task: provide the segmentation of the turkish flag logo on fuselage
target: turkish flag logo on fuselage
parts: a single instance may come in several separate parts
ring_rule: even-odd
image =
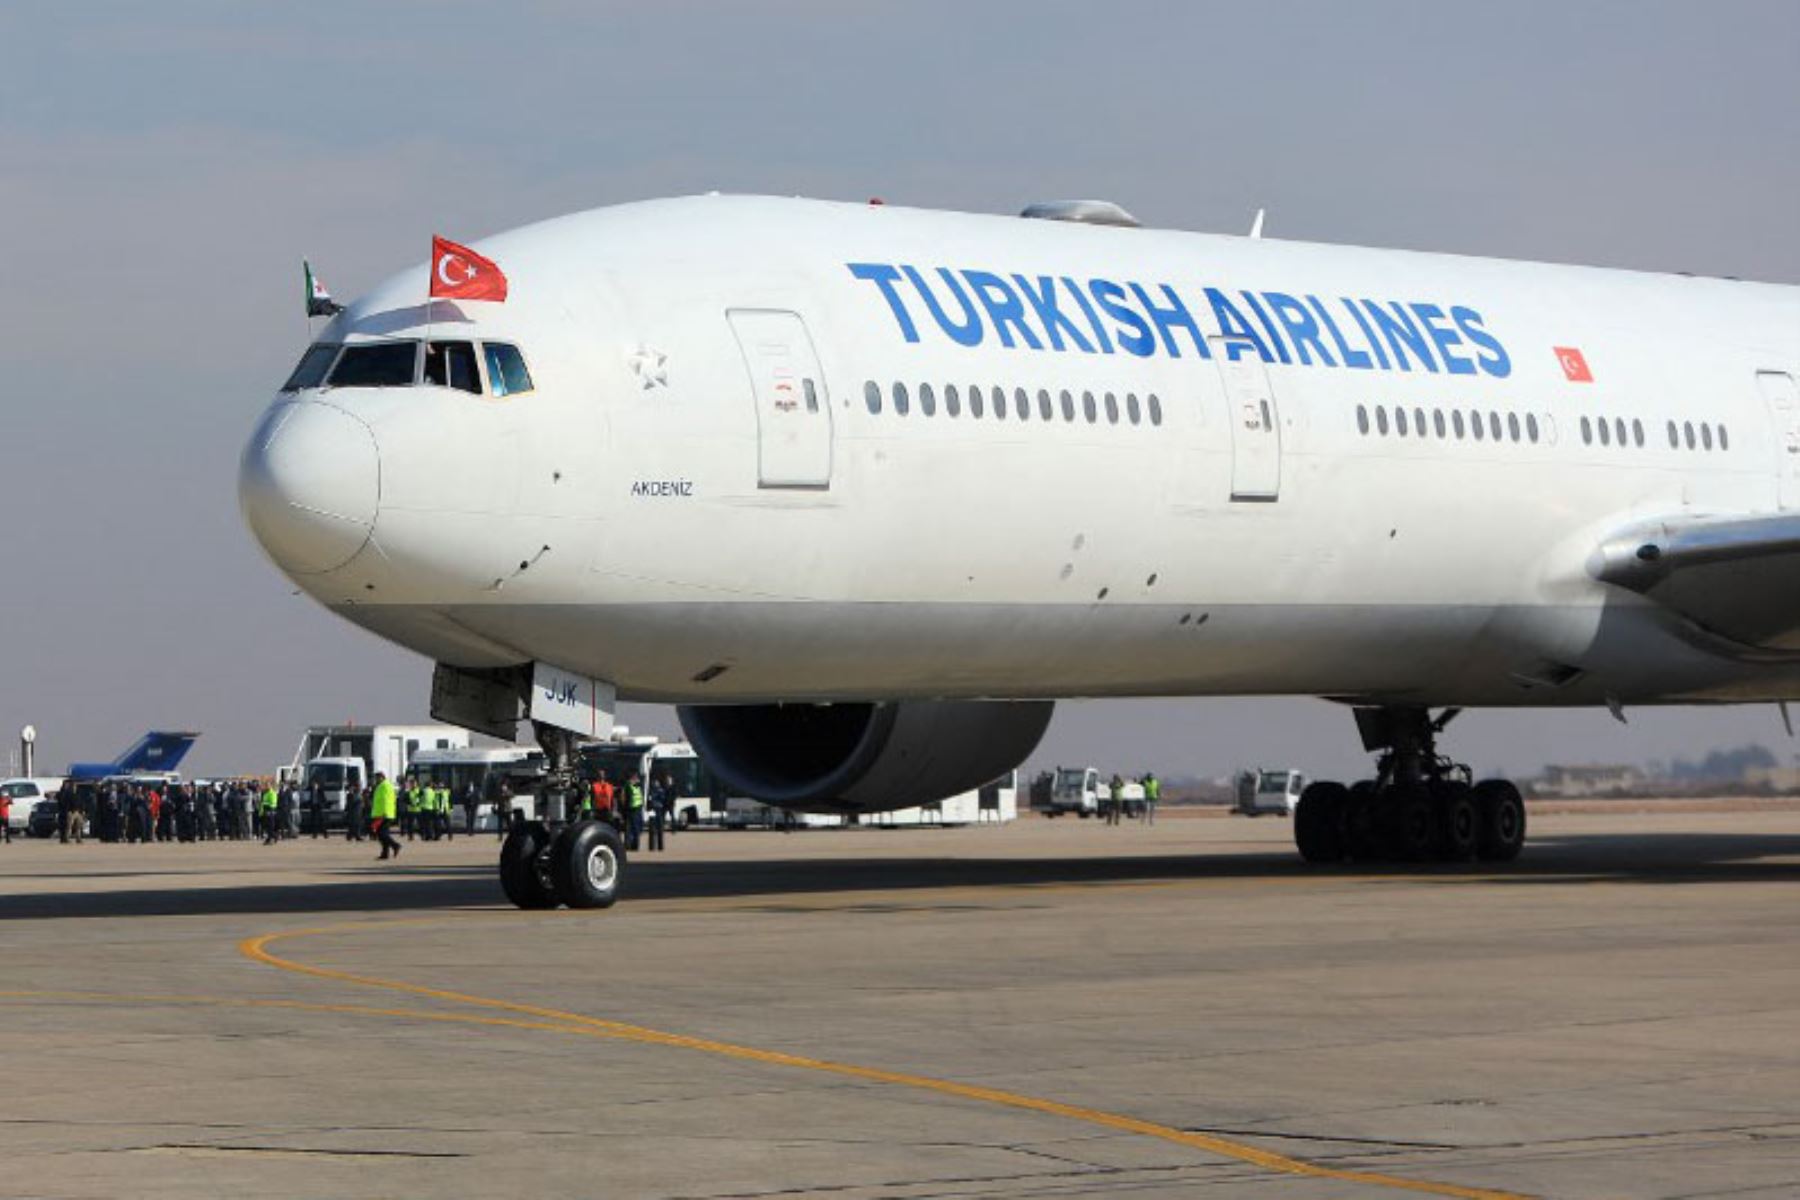
[[[1554,351],[1568,381],[1573,382],[1593,382],[1593,377],[1581,349],[1568,347],[1555,347]]]
[[[429,296],[434,299],[439,298],[503,302],[507,298],[508,288],[506,276],[493,261],[459,244],[435,235],[433,239]]]

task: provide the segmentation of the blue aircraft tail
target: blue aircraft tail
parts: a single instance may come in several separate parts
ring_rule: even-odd
[[[70,777],[78,779],[93,778],[142,772],[166,772],[176,770],[199,736],[196,732],[162,731],[149,731],[118,758],[109,762],[73,763],[69,771]]]

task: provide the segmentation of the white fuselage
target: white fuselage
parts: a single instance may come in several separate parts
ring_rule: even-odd
[[[1785,418],[1759,391],[1758,372],[1800,375],[1800,289],[1726,281],[799,200],[707,196],[598,210],[500,235],[477,245],[511,280],[506,303],[425,301],[426,269],[405,271],[335,318],[320,340],[503,339],[521,348],[536,388],[503,398],[432,386],[304,389],[279,396],[245,454],[245,509],[260,538],[300,586],[345,617],[440,661],[473,668],[542,660],[613,683],[622,698],[677,702],[1302,693],[1388,703],[1478,705],[1764,699],[1800,695],[1800,666],[1725,653],[1653,603],[1595,580],[1588,560],[1609,533],[1649,517],[1777,511],[1800,503]]]

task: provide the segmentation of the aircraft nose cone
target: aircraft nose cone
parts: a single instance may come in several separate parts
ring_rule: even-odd
[[[379,505],[380,469],[378,448],[371,429],[360,419],[333,405],[304,401],[275,407],[264,419],[244,451],[240,465],[239,496],[245,519],[258,540],[277,564],[294,575],[326,573],[348,563],[368,541]]]

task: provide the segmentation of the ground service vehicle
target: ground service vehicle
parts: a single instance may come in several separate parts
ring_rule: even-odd
[[[466,729],[442,725],[346,725],[313,725],[304,734],[291,763],[279,772],[284,779],[296,780],[303,792],[303,804],[309,803],[314,782],[324,784],[327,825],[342,826],[349,789],[371,787],[376,772],[396,782],[403,778],[415,755],[426,749],[442,750],[469,746],[472,737]]]
[[[1286,817],[1292,815],[1306,786],[1307,778],[1301,771],[1290,769],[1268,770],[1242,771],[1237,777],[1234,811],[1247,816],[1274,815]]]
[[[9,824],[14,833],[29,833],[32,812],[36,804],[45,799],[52,799],[62,783],[61,778],[43,777],[18,777],[0,781],[0,793],[4,793],[11,801],[10,807]]]

